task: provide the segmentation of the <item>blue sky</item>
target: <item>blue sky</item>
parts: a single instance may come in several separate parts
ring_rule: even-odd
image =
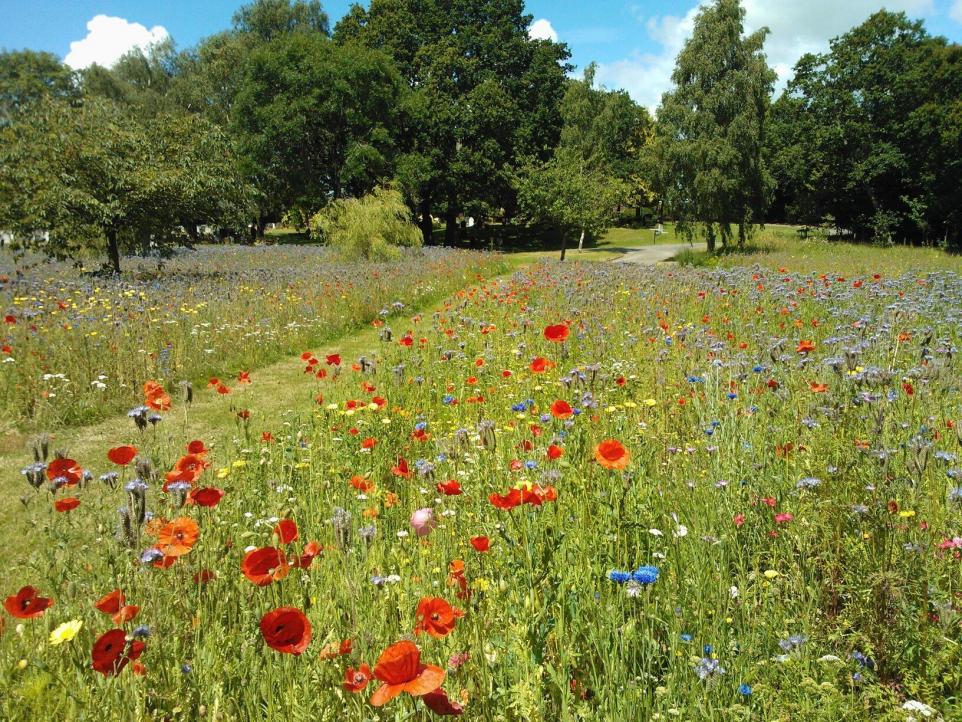
[[[230,26],[230,17],[243,0],[0,0],[0,47],[8,49],[31,48],[51,51],[76,66],[115,57],[124,49],[170,34],[180,47],[189,47],[205,36]],[[599,63],[598,80],[609,87],[626,89],[638,101],[654,109],[662,92],[669,87],[674,58],[689,33],[699,0],[529,0],[527,8],[537,21],[534,30],[570,44],[574,63],[581,67],[594,60]],[[825,49],[828,39],[841,33],[884,6],[891,10],[904,10],[914,17],[923,18],[930,32],[962,42],[962,0],[743,0],[750,30],[765,25],[772,30],[766,49],[783,82],[801,53]],[[323,4],[334,22],[352,4],[347,0],[330,0]],[[81,43],[71,55],[71,42]],[[88,25],[98,15],[108,16]]]

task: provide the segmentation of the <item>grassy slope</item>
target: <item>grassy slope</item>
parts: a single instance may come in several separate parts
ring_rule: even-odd
[[[168,440],[174,456],[182,452],[182,439],[202,438],[208,445],[224,445],[244,436],[236,412],[245,409],[251,411],[250,438],[258,440],[262,431],[279,431],[288,415],[308,415],[317,403],[303,379],[305,363],[296,356],[250,372],[253,384],[249,386],[237,385],[229,396],[220,396],[212,390],[195,389],[195,400],[188,413],[184,413],[180,398],[175,398],[174,409],[156,429],[148,429],[147,434],[155,433]],[[0,567],[0,589],[5,589],[18,579],[17,565],[25,554],[24,541],[31,538],[31,530],[42,516],[35,511],[24,514],[20,499],[28,498],[31,505],[51,503],[46,490],[36,496],[19,471],[32,460],[31,453],[24,443],[13,448],[0,449],[0,493],[7,501],[0,506],[0,545],[7,550],[9,563]],[[137,445],[138,434],[132,421],[124,414],[89,426],[65,428],[49,435],[51,451],[64,448],[84,469],[89,469],[97,476],[114,468],[104,457],[106,449],[126,443]],[[314,351],[323,360],[323,354],[340,353],[348,365],[376,345],[379,329],[369,327],[353,331]],[[402,316],[391,319],[400,330],[407,328],[406,322],[419,311],[427,313],[443,306],[446,299],[435,299],[424,308],[406,308]]]

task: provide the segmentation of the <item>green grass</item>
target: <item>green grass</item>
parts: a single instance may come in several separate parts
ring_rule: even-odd
[[[913,270],[962,270],[962,257],[938,249],[907,246],[882,247],[873,245],[821,240],[802,240],[795,234],[787,232],[790,226],[769,226],[760,231],[747,249],[721,249],[714,256],[704,251],[685,251],[676,258],[681,264],[702,267],[718,267],[731,268],[748,265],[757,265],[771,269],[786,269],[791,272],[822,273],[829,269],[835,273],[851,275],[880,274],[890,276]]]

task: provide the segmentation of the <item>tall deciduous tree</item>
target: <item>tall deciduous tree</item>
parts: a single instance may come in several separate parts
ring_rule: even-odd
[[[564,257],[568,238],[577,235],[580,251],[586,238],[601,234],[613,222],[617,207],[628,200],[637,159],[633,145],[651,123],[647,112],[638,106],[622,91],[611,91],[594,87],[595,65],[589,65],[582,80],[570,80],[559,108],[563,121],[560,142],[551,159],[542,163],[534,161],[520,173],[517,186],[520,206],[526,219],[555,227],[562,235],[562,261]]]
[[[743,23],[745,12],[739,0],[717,0],[698,11],[692,36],[680,53],[672,77],[675,88],[664,95],[658,112],[657,137],[659,184],[668,210],[676,217],[680,230],[690,236],[702,228],[710,250],[714,250],[717,237],[726,245],[732,236],[731,225],[737,226],[739,243],[743,243],[755,222],[760,219],[770,198],[773,183],[763,160],[767,113],[776,76],[767,63],[763,51],[767,28],[745,36]]]
[[[796,65],[794,78],[773,108],[772,134],[767,148],[778,183],[778,210],[790,220],[816,224],[828,217],[857,237],[881,242],[938,240],[948,245],[962,245],[962,205],[958,202],[962,176],[962,47],[929,35],[921,22],[910,21],[905,15],[882,11],[871,16],[864,24],[831,41],[829,53],[803,56]]]
[[[52,99],[42,100],[0,134],[0,226],[13,232],[17,243],[58,258],[76,258],[89,249],[106,250],[113,271],[121,272],[121,255],[125,248],[153,246],[159,248],[188,239],[184,224],[217,223],[237,219],[245,201],[244,185],[236,175],[230,145],[216,127],[193,115],[163,116],[143,123],[111,101],[93,96],[78,106]]]
[[[383,53],[353,44],[337,45],[320,33],[298,32],[279,37],[254,49],[247,62],[246,75],[237,95],[235,124],[251,176],[263,175],[262,187],[285,208],[296,207],[315,209],[346,194],[361,195],[373,189],[379,179],[388,176],[393,153],[392,128],[396,125],[403,83],[391,59]]]
[[[431,239],[431,213],[443,209],[449,242],[456,241],[458,213],[465,212],[483,217],[503,208],[509,216],[516,202],[511,180],[512,170],[519,155],[547,159],[557,142],[561,124],[557,106],[564,91],[568,52],[564,45],[528,37],[531,16],[524,13],[523,0],[372,0],[368,10],[356,5],[335,27],[335,39],[341,42],[354,41],[385,50],[395,59],[413,94],[408,103],[410,121],[401,136],[408,144],[398,166],[401,185],[419,208],[426,242]]]
[[[6,125],[33,103],[48,97],[67,99],[76,99],[79,93],[74,72],[51,53],[28,50],[20,51],[0,51],[0,126]]]

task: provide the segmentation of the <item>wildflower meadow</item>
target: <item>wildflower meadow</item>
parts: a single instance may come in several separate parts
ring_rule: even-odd
[[[190,401],[153,359],[128,368],[134,403],[91,442],[80,428],[31,438],[32,458],[3,474],[9,505],[18,505],[3,571],[0,675],[4,719],[423,720],[449,715],[481,720],[887,720],[960,719],[962,503],[962,275],[923,268],[898,274],[799,271],[746,264],[724,269],[541,262],[381,317],[375,309],[349,343],[311,344],[320,329],[290,329],[279,300],[297,292],[278,282],[270,299],[249,298],[242,313],[211,297],[202,318],[216,318],[219,379],[195,388]],[[283,410],[258,413],[232,401],[241,392],[253,403],[269,374],[244,357],[263,343],[238,331],[256,308],[264,311],[263,346],[301,342]],[[398,283],[451,288],[432,265],[387,276],[364,270],[342,278],[348,298],[388,304]],[[96,334],[123,339],[109,317],[126,291],[115,290],[110,311],[43,316],[34,344],[50,344],[62,319],[78,326],[55,358]],[[159,319],[181,320],[177,359],[192,360],[198,298],[165,302]],[[304,275],[292,287],[334,297]],[[28,338],[17,320],[14,350]],[[138,299],[144,319],[155,301]],[[387,287],[367,291],[373,277]]]

